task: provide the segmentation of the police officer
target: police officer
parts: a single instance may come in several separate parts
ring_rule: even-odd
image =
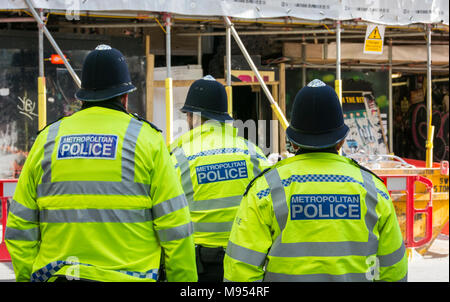
[[[227,112],[227,96],[223,85],[210,76],[194,81],[189,90],[181,112],[187,113],[187,117],[191,130],[180,137],[171,145],[172,157],[188,201],[194,226],[194,238],[196,246],[197,266],[199,282],[208,281],[219,282],[223,281],[223,258],[229,235],[234,218],[246,187],[251,179],[260,173],[261,169],[268,165],[267,159],[259,148],[252,143],[237,135],[238,130],[231,125],[232,119]],[[194,111],[201,115],[201,125],[194,127]]]
[[[407,256],[393,204],[383,182],[374,174],[353,161],[338,154],[349,129],[344,123],[340,102],[334,90],[319,80],[314,80],[299,91],[294,100],[291,123],[286,132],[290,141],[299,148],[296,156],[278,162],[250,184],[245,194],[233,226],[224,261],[224,278],[228,281],[372,281],[407,281]]]
[[[11,256],[17,281],[53,281],[76,280],[114,281],[158,281],[161,254],[163,250],[167,281],[197,281],[192,225],[186,200],[160,131],[150,123],[126,112],[128,94],[136,89],[131,82],[125,57],[118,50],[101,44],[85,58],[82,74],[82,88],[76,92],[76,97],[83,102],[82,110],[51,124],[40,132],[31,150],[19,179],[8,218],[6,233],[6,243]]]

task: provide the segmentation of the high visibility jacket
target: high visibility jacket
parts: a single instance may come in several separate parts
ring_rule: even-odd
[[[195,244],[207,247],[226,247],[229,235],[236,212],[248,183],[268,165],[268,161],[260,149],[252,143],[237,135],[237,129],[228,124],[220,123],[211,120],[181,136],[171,145],[172,157],[183,187],[189,206],[194,227],[194,238]]]
[[[224,261],[224,280],[229,281],[362,281],[405,281],[407,277],[407,260],[406,251],[392,201],[382,181],[369,171],[347,158],[335,154],[322,152],[303,154],[281,161],[253,182],[244,196],[233,226]]]
[[[50,281],[59,275],[63,275],[101,281],[154,281],[158,279],[162,249],[168,281],[196,281],[197,277],[191,219],[184,195],[162,135],[148,123],[142,121],[127,113],[101,107],[91,107],[59,120],[46,128],[39,134],[30,152],[18,181],[7,222],[6,243],[11,256],[17,281]]]

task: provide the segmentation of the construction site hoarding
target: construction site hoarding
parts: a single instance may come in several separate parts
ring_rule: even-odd
[[[366,21],[380,24],[397,25],[405,25],[415,23],[438,23],[449,24],[449,5],[447,0],[406,0],[398,1],[380,0],[376,1],[368,0],[247,0],[187,0],[183,1],[175,0],[137,1],[111,0],[84,1],[79,0],[33,0],[35,8],[51,10],[63,10],[70,14],[77,14],[77,12],[95,11],[122,12],[129,14],[156,12],[163,12],[183,15],[204,16],[226,16],[238,18],[251,19],[289,17],[312,20],[321,20],[325,19],[342,20],[360,19]],[[28,8],[24,0],[0,0],[0,9],[15,10]]]

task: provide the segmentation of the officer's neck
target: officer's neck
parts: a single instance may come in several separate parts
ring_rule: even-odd
[[[83,102],[81,110],[93,107],[101,107],[111,109],[128,113],[125,107],[121,101],[117,99],[113,99],[115,100],[100,101],[96,102]]]
[[[296,155],[311,153],[319,153],[317,152],[324,153],[329,153],[338,154],[338,151],[337,151],[335,146],[332,147],[324,149],[318,149],[314,150],[310,149],[301,149],[300,147],[296,153]]]

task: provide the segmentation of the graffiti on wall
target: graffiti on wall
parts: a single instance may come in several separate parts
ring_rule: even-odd
[[[435,127],[433,143],[433,153],[434,161],[448,160],[449,150],[449,112],[442,112],[438,110],[433,110],[432,115],[432,123]],[[425,103],[420,103],[413,106],[411,116],[410,130],[413,143],[415,148],[420,151],[422,157],[426,151],[427,129],[427,109]]]
[[[27,94],[26,91],[23,97],[18,97],[20,105],[19,103],[17,106],[18,110],[19,108],[19,113],[24,115],[30,119],[33,120],[33,118],[38,116],[39,115],[34,112],[35,111],[36,103],[27,97]]]

